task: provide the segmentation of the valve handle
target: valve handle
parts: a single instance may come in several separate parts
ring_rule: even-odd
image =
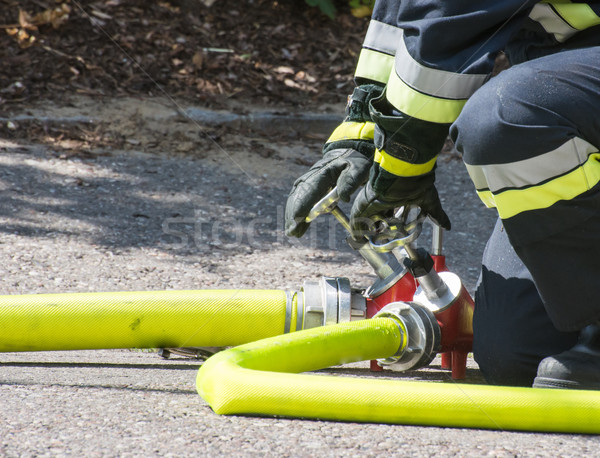
[[[366,238],[361,241],[356,241],[350,236],[348,240],[349,245],[354,249],[368,262],[380,279],[385,279],[392,278],[397,270],[402,268],[397,261],[388,259],[387,257],[374,251],[371,247]],[[330,192],[314,205],[305,220],[307,222],[311,222],[321,215],[331,213],[344,228],[352,237],[352,231],[348,217],[337,205],[340,199],[337,190],[335,186]]]
[[[331,213],[351,236],[352,230],[347,216],[337,205],[340,199],[336,186],[331,191],[315,204],[305,219],[305,221],[309,223],[316,219],[319,216],[324,214]]]
[[[395,217],[392,221],[381,220],[385,225],[382,231],[374,236],[366,237],[369,244],[372,249],[377,252],[384,253],[389,252],[399,247],[405,248],[419,237],[422,231],[422,225],[427,216],[421,210],[414,220],[406,222],[412,209],[418,207],[403,207],[398,210]],[[337,206],[340,200],[337,187],[335,187],[315,204],[305,219],[306,222],[311,222],[321,215],[331,212],[347,231],[352,235],[352,230],[350,226],[348,218]],[[386,240],[382,244],[380,240]]]
[[[331,191],[315,204],[305,219],[306,222],[309,223],[315,220],[318,216],[329,213],[336,207],[340,199],[338,194],[337,187],[334,187]]]
[[[417,207],[401,207],[392,220],[381,220],[383,227],[376,235],[369,237],[369,243],[373,249],[378,252],[388,252],[400,247],[406,248],[419,237],[422,231],[423,223],[427,216],[424,212],[420,211],[416,218],[411,221],[407,222],[406,221],[412,209]]]

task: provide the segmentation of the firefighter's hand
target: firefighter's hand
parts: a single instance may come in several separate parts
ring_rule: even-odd
[[[435,223],[450,231],[451,225],[450,220],[443,209],[434,183],[435,177],[433,171],[427,174],[413,177],[398,177],[389,185],[385,191],[378,190],[373,184],[373,174],[369,181],[356,197],[351,212],[350,221],[355,238],[360,238],[366,235],[372,234],[377,221],[393,217],[394,209],[404,206],[413,205],[419,206]]]
[[[348,202],[352,194],[367,181],[372,159],[353,149],[335,149],[325,153],[322,159],[315,163],[308,172],[296,180],[288,197],[285,212],[285,231],[288,236],[300,237],[307,231],[309,224],[305,220],[314,205],[320,200],[332,189],[337,185],[339,198],[343,201]]]
[[[314,205],[318,202],[333,188],[337,186],[340,199],[347,202],[355,191],[367,181],[375,150],[374,141],[374,125],[369,114],[369,102],[381,94],[383,86],[375,84],[357,86],[349,98],[344,121],[333,132],[323,147],[323,158],[295,182],[288,198],[285,211],[285,231],[288,236],[302,237],[310,225],[305,220]]]

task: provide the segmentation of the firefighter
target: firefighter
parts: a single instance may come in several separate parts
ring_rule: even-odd
[[[325,144],[322,159],[294,183],[286,204],[286,234],[301,237],[309,226],[304,220],[312,206],[337,184],[341,199],[347,202],[358,189],[351,211],[351,224],[357,235],[371,229],[373,219],[387,217],[394,208],[416,204],[437,223],[448,230],[452,224],[443,209],[435,185],[436,157],[449,133],[462,156],[482,203],[496,209],[500,218],[486,246],[475,301],[473,354],[483,373],[491,384],[600,390],[600,236],[600,2],[497,0],[463,0],[391,1],[377,0],[355,72],[356,87],[348,102],[346,118]],[[508,57],[511,67],[490,78],[495,61],[501,52]]]

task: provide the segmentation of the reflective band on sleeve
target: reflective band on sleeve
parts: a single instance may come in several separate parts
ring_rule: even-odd
[[[395,59],[395,71],[398,76],[403,82],[422,93],[447,99],[468,99],[478,88],[482,86],[489,75],[483,74],[463,74],[429,68],[416,61],[410,54],[407,49],[403,38],[401,37]]]
[[[402,38],[402,29],[376,20],[371,20],[363,43],[363,48],[367,48],[385,53],[393,56],[396,52],[397,47]]]
[[[600,153],[595,153],[590,155],[586,163],[570,172],[540,185],[522,189],[504,191],[494,195],[489,190],[478,191],[479,198],[489,207],[496,207],[500,218],[507,219],[525,211],[536,210],[547,208],[562,200],[570,200],[589,190],[600,182]]]
[[[529,187],[549,180],[555,177],[561,176],[585,163],[590,154],[599,151],[592,144],[580,138],[572,138],[555,150],[524,160],[502,164],[480,165],[466,165],[467,170],[477,190],[489,190],[495,194],[504,189]]]
[[[364,48],[363,48],[360,53],[355,73],[355,78],[362,78],[381,83],[386,84],[390,76],[394,63],[394,57],[390,55]]]
[[[493,194],[489,191],[485,190],[483,191],[477,191],[477,194],[481,201],[489,208],[496,208],[496,205]]]
[[[533,20],[538,22],[544,29],[548,33],[554,36],[558,42],[564,42],[577,33],[579,31],[567,23],[549,4],[541,3],[537,3],[533,8],[529,16]]]
[[[402,81],[395,72],[391,72],[386,91],[386,95],[387,99],[395,108],[409,116],[423,120],[436,123],[449,124],[455,121],[465,104],[467,100],[454,100],[438,98],[424,94],[414,89]]]
[[[583,30],[592,26],[600,24],[600,18],[587,3],[557,3],[551,2],[554,8],[569,25],[578,30]]]
[[[344,140],[373,140],[374,136],[374,130],[375,126],[373,122],[342,122],[333,132],[327,142],[328,143]]]
[[[425,163],[421,164],[413,164],[394,157],[388,154],[384,151],[376,150],[374,158],[374,162],[378,163],[383,169],[395,175],[405,177],[419,176],[427,173],[431,171],[435,165],[437,156]]]

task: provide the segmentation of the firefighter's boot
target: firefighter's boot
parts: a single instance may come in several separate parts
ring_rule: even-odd
[[[600,321],[584,328],[581,332],[577,345],[569,350],[554,356],[547,357],[540,362],[533,386],[539,388],[559,388],[593,390],[600,390]]]

